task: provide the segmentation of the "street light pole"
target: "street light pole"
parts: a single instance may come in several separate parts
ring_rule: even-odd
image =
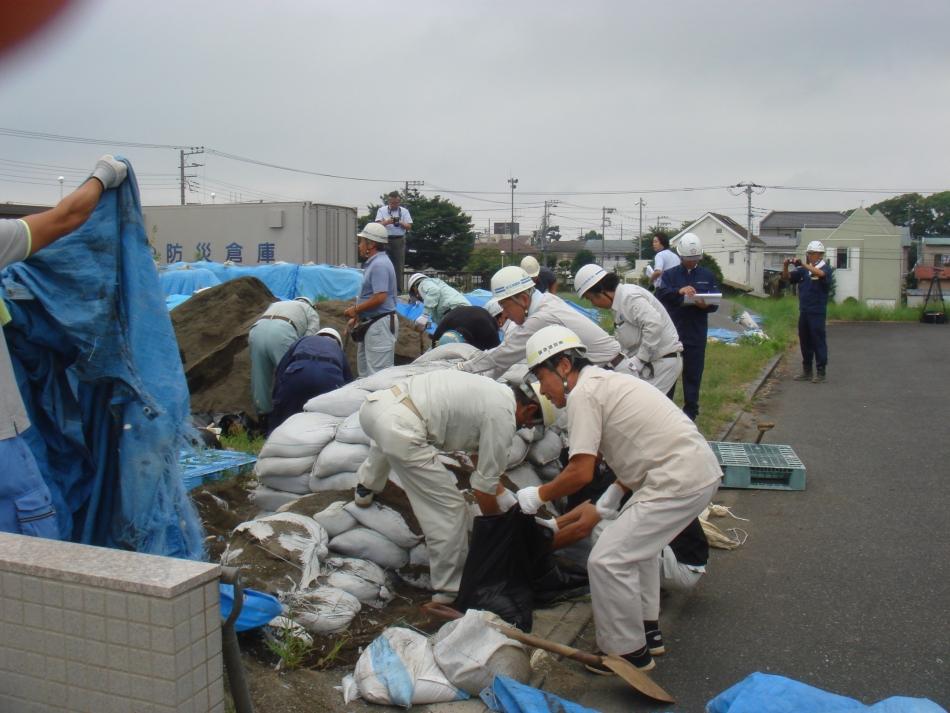
[[[516,188],[519,180],[515,178],[509,178],[508,181],[511,187],[511,219],[509,224],[510,242],[510,253],[512,257],[512,265],[514,258],[515,251],[514,248],[514,191]]]
[[[64,176],[59,176],[58,179],[61,189],[61,202],[63,199],[63,188],[64,180],[65,180]]]
[[[602,212],[602,225],[601,242],[602,246],[601,255],[601,267],[604,267],[605,259],[605,247],[606,239],[605,230],[606,226],[609,222],[606,216],[615,212],[614,208],[603,207]]]
[[[639,226],[638,249],[638,259],[642,261],[642,257],[643,217],[643,208],[646,204],[641,197],[637,204],[639,207]]]

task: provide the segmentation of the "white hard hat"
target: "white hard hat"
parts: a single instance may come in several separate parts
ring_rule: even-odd
[[[484,307],[491,315],[491,316],[496,318],[503,313],[503,309],[497,300],[493,299],[485,303]]]
[[[364,227],[362,231],[358,232],[357,237],[367,239],[379,243],[388,244],[389,240],[388,232],[385,227],[378,223],[370,222]]]
[[[491,291],[494,298],[499,301],[534,288],[535,284],[532,279],[525,270],[518,266],[509,266],[503,268],[494,274],[491,280]]]
[[[811,252],[821,253],[825,253],[825,246],[819,241],[815,240],[810,242],[806,248],[806,253]]]
[[[426,274],[420,273],[414,273],[409,279],[407,285],[407,292],[411,292],[414,287],[423,280],[427,278]]]
[[[540,272],[540,265],[537,259],[532,256],[526,256],[520,263],[521,268],[532,278],[539,276]]]
[[[581,267],[575,276],[574,283],[576,293],[581,297],[604,277],[608,274],[603,268],[595,264],[588,264]]]
[[[314,303],[308,298],[303,296],[299,296],[294,298],[294,301],[300,301],[305,303],[311,307],[312,308],[314,307]]]
[[[529,384],[525,384],[520,387],[522,391],[538,404],[540,412],[542,416],[544,426],[548,427],[558,420],[564,410],[557,407],[545,396],[541,394],[539,383],[535,381]]]
[[[569,329],[560,325],[552,325],[543,328],[530,337],[526,346],[527,365],[530,370],[555,355],[570,350],[577,350],[582,354],[586,354],[586,347],[575,333]]]
[[[342,339],[339,333],[335,328],[326,327],[321,329],[315,334],[318,336],[322,335],[329,336],[335,339],[342,349],[343,344]]]
[[[681,258],[694,259],[699,259],[703,254],[703,249],[700,239],[694,233],[686,233],[680,240],[677,246],[677,251]]]

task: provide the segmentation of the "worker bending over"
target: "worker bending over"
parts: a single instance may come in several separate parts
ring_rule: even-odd
[[[542,293],[547,293],[556,294],[557,282],[556,274],[550,268],[540,265],[537,259],[532,256],[526,256],[520,264],[521,268],[525,270],[535,283],[537,290]]]
[[[545,326],[558,325],[569,328],[588,345],[588,355],[591,362],[609,369],[630,373],[629,362],[621,351],[620,344],[593,321],[566,303],[559,297],[550,293],[543,294],[536,289],[533,281],[524,270],[517,266],[508,266],[493,274],[491,282],[492,292],[508,318],[520,327],[507,333],[499,347],[462,363],[457,366],[460,370],[498,378],[514,365],[524,360],[527,340]]]
[[[503,309],[496,299],[491,299],[484,305],[484,309],[488,311],[495,321],[502,338],[514,328],[518,326],[512,321],[508,319]]]
[[[492,349],[498,346],[501,342],[495,320],[482,307],[472,306],[460,306],[451,310],[439,324],[433,336],[433,342],[439,344],[448,343],[443,340],[443,335],[453,332],[460,336],[460,340],[482,350]]]
[[[514,497],[499,484],[515,432],[536,422],[553,423],[559,414],[536,390],[528,389],[531,395],[487,379],[449,369],[412,377],[406,383],[369,395],[359,412],[362,429],[372,440],[369,456],[358,470],[359,483],[354,497],[357,505],[366,507],[385,486],[391,469],[397,474],[425,536],[431,562],[430,570],[435,603],[451,603],[457,596],[468,548],[466,505],[452,475],[439,460],[439,452],[460,451],[472,455],[477,466],[469,481],[483,515],[499,513],[498,494],[507,494],[508,506],[514,504]]]
[[[811,241],[806,248],[806,261],[794,260],[796,268],[792,273],[789,268],[790,259],[785,260],[783,266],[783,277],[793,284],[799,284],[799,314],[798,328],[804,370],[793,378],[799,381],[825,382],[828,357],[826,334],[826,312],[833,269],[824,260],[825,247],[820,241]],[[817,374],[813,376],[813,358],[817,369]]]
[[[364,260],[362,281],[356,304],[346,309],[343,314],[348,321],[347,329],[357,343],[357,360],[358,376],[362,378],[394,365],[395,347],[398,336],[398,321],[396,317],[397,275],[386,249],[389,239],[386,227],[377,223],[369,223],[357,234],[359,256]]]
[[[292,300],[279,301],[270,305],[250,330],[248,344],[251,363],[251,384],[254,406],[259,416],[268,416],[274,407],[272,397],[275,372],[278,364],[293,344],[302,337],[316,334],[320,328],[320,319],[310,300],[305,297],[298,297]]]
[[[471,306],[470,302],[460,293],[440,279],[429,277],[421,273],[414,273],[408,281],[408,291],[411,303],[422,302],[424,306],[423,314],[415,320],[417,325],[424,330],[428,328],[430,321],[440,325],[446,314],[456,307],[465,306]]]
[[[549,398],[556,407],[566,407],[570,446],[568,467],[550,484],[518,490],[517,497],[524,513],[533,514],[547,502],[575,493],[592,479],[599,454],[610,465],[619,478],[597,503],[601,515],[618,510],[625,489],[634,492],[627,503],[602,533],[589,558],[588,565],[598,645],[605,654],[617,654],[644,671],[654,667],[645,632],[656,629],[659,611],[659,567],[657,555],[708,505],[717,490],[722,473],[712,451],[695,426],[673,403],[654,387],[630,376],[592,367],[584,343],[568,329],[554,325],[538,331],[527,343],[528,382],[539,382],[541,394]],[[609,668],[588,666],[594,672],[610,676]]]
[[[663,305],[647,290],[637,285],[619,284],[618,276],[592,264],[581,267],[574,279],[575,289],[580,297],[588,299],[595,307],[612,310],[615,322],[615,334],[636,375],[670,397],[682,369],[681,354],[683,348],[672,320]]]
[[[314,335],[301,338],[290,347],[276,368],[273,393],[273,406],[268,423],[269,433],[293,415],[302,412],[304,406],[311,398],[336,389],[354,380],[348,359],[342,347],[342,339],[336,330],[330,327],[321,329]]]

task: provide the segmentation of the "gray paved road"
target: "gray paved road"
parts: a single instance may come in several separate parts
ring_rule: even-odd
[[[714,553],[706,579],[686,601],[668,628],[668,653],[659,659],[653,678],[679,699],[669,710],[702,711],[706,701],[754,671],[777,673],[869,703],[894,695],[927,697],[950,710],[950,406],[950,327],[913,324],[830,324],[829,382],[821,386],[789,380],[795,362],[780,370],[759,417],[778,423],[767,442],[791,444],[809,469],[806,492],[722,491],[719,497],[752,523],[716,524],[722,527],[743,526],[751,536],[740,550]],[[664,709],[630,694],[617,681],[584,674],[570,661],[544,687],[605,713]],[[587,630],[579,643],[592,647],[593,633]]]

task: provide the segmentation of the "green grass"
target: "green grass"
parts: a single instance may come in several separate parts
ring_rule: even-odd
[[[896,309],[889,309],[882,307],[870,307],[856,300],[850,299],[840,303],[829,303],[827,313],[827,321],[919,321],[923,309],[919,307],[914,308],[900,307]],[[766,320],[771,319],[778,320],[783,323],[792,320],[794,328],[797,331],[798,309],[798,298],[791,296],[785,296],[778,298],[760,298],[743,295],[729,298],[764,316]]]
[[[258,455],[263,447],[266,439],[261,435],[252,438],[244,429],[239,426],[235,426],[230,434],[223,434],[218,438],[226,449],[247,453],[253,455]]]

